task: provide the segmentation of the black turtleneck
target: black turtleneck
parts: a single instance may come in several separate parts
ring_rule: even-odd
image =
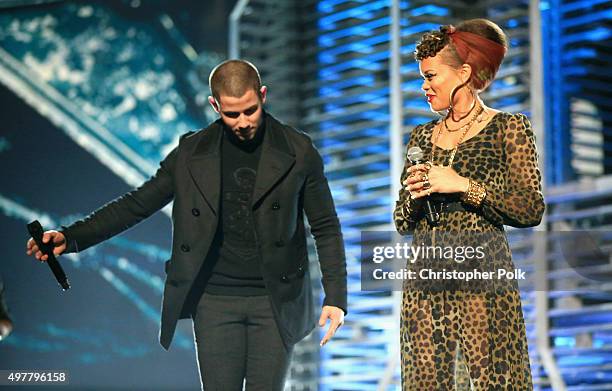
[[[243,296],[268,295],[261,273],[259,257],[257,249],[255,229],[251,204],[265,130],[264,121],[256,133],[253,139],[242,141],[235,136],[231,129],[225,128],[221,151],[222,155],[221,214],[217,231],[218,250],[209,255],[212,259],[206,260],[213,263],[212,272],[205,289],[207,293],[220,295]]]

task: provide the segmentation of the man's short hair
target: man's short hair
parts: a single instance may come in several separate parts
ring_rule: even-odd
[[[253,89],[259,97],[261,86],[261,79],[257,68],[251,63],[245,60],[237,59],[232,60],[227,60],[216,66],[211,72],[209,78],[209,86],[213,97],[218,101],[221,95],[224,95],[238,98],[243,96],[249,89]]]

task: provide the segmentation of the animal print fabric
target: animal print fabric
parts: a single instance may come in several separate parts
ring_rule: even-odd
[[[473,289],[455,284],[420,285],[405,280],[403,293],[401,317],[401,339],[402,389],[406,391],[438,390],[443,391],[533,390],[525,327],[517,281],[501,285],[480,285]],[[460,144],[452,166],[461,175],[486,186],[487,194],[481,205],[475,209],[464,204],[465,210],[444,212],[437,230],[437,240],[451,242],[459,236],[473,238],[486,233],[486,262],[475,266],[489,270],[499,268],[511,270],[514,266],[503,226],[528,227],[539,224],[545,208],[541,187],[541,179],[534,135],[527,116],[501,112],[494,115],[481,131]],[[402,185],[394,212],[395,227],[401,235],[413,234],[413,243],[431,243],[432,230],[423,215],[423,199],[412,200]],[[433,121],[414,128],[407,148],[419,145],[426,157],[430,157],[432,132],[437,122]],[[434,164],[446,164],[451,151],[438,147]],[[401,180],[405,179],[410,162],[406,161]],[[419,260],[407,267],[420,267]],[[429,261],[420,260],[422,268]]]

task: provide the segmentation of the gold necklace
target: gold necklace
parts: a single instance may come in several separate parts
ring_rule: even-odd
[[[465,125],[460,128],[465,128],[458,141],[454,148],[451,150],[451,154],[448,163],[445,167],[450,167],[452,164],[456,153],[460,144],[463,140],[469,130],[470,130],[476,119],[485,109],[480,105],[479,109],[466,125]],[[437,134],[435,138],[432,143],[431,158],[431,162],[433,163],[435,158],[436,144],[442,132],[442,127],[440,126]],[[446,121],[443,121],[442,123],[448,132],[448,129],[446,125]],[[441,165],[444,166],[444,164]]]
[[[484,110],[483,106],[479,106],[478,110],[476,111],[470,120],[463,125],[455,129],[450,129],[448,126],[447,122],[449,115],[445,116],[444,120],[444,125],[446,130],[450,133],[456,132],[461,130],[465,128],[467,125],[467,127],[471,126],[478,117],[478,116],[482,114]]]
[[[476,106],[478,102],[477,99],[474,99],[469,110],[462,116],[457,120],[454,122],[458,122],[464,119],[469,116],[469,114],[473,111]],[[447,114],[447,118],[449,115],[453,117],[454,111],[451,105]]]

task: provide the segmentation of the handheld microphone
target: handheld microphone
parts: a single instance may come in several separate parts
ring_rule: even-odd
[[[40,250],[44,254],[48,255],[48,260],[45,262],[48,264],[56,279],[64,291],[69,289],[70,285],[66,276],[61,266],[57,260],[53,252],[53,243],[43,243],[43,228],[39,221],[35,220],[27,225],[27,229]]]
[[[426,214],[426,218],[430,225],[435,226],[439,224],[440,220],[440,215],[435,209],[431,203],[429,196],[425,196]],[[407,152],[407,159],[414,164],[420,164],[425,162],[423,158],[423,152],[420,147],[415,146],[410,148]]]

